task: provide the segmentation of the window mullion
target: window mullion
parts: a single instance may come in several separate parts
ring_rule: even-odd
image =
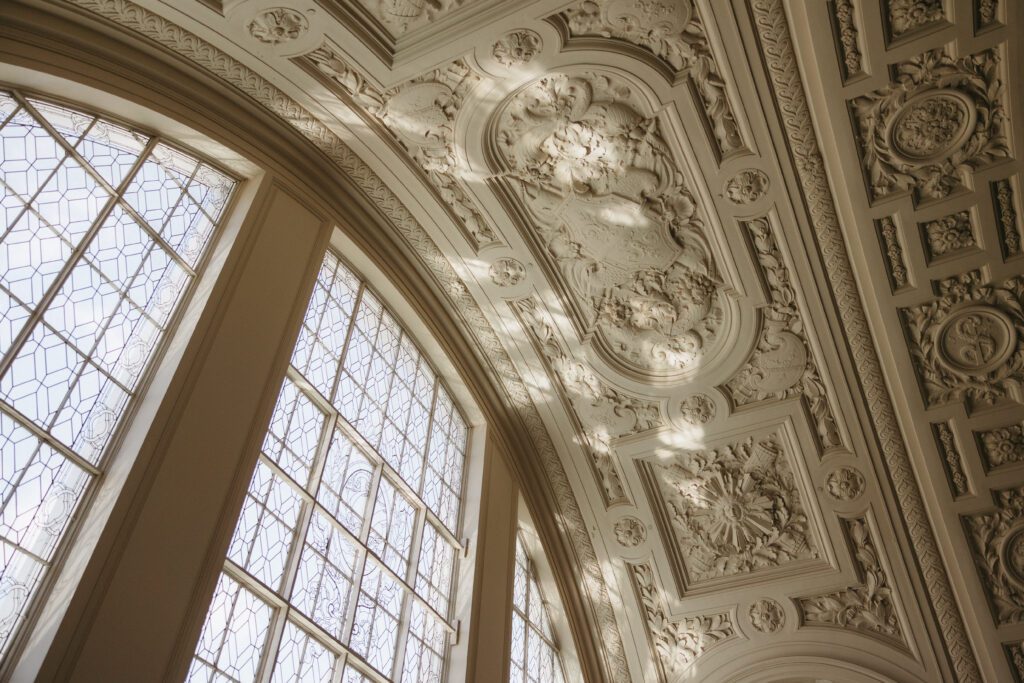
[[[4,376],[26,340],[30,337],[32,331],[41,319],[85,252],[88,246],[119,200],[118,195],[112,195],[108,200],[70,255],[67,261],[36,306],[13,341],[7,354],[0,362],[0,377]],[[129,172],[129,178],[138,172],[144,157],[140,155]],[[149,143],[144,151],[148,152],[155,143],[155,139]]]
[[[340,383],[341,376],[345,369],[346,356],[351,342],[351,339],[354,334],[360,308],[362,304],[363,296],[367,286],[363,283],[360,283],[353,305],[352,312],[345,338],[339,357],[337,369],[332,385],[329,392],[328,400],[332,405],[336,397],[337,388]],[[334,276],[338,275],[336,266]],[[326,296],[330,297],[329,289]]]

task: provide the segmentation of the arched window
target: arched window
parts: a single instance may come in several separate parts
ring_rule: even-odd
[[[440,681],[444,675],[448,646],[455,631],[451,615],[456,553],[463,549],[457,537],[468,428],[447,390],[411,338],[372,291],[330,250],[321,268],[227,556],[190,668],[188,681],[334,681]]]
[[[548,614],[548,604],[541,593],[533,563],[528,556],[522,536],[517,534],[514,570],[510,683],[564,683],[563,667]]]
[[[0,549],[0,656],[6,656],[13,639],[32,608],[106,459],[178,308],[200,270],[234,183],[227,175],[171,143],[103,117],[11,91],[0,91],[0,216]]]
[[[0,402],[0,657],[5,657],[41,593],[73,525],[104,467],[152,362],[200,270],[235,183],[228,175],[174,144],[101,116],[11,91],[0,91]]]

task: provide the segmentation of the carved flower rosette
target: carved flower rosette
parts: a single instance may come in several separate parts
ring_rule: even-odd
[[[819,556],[793,473],[775,436],[759,440],[752,439],[715,450],[681,453],[669,462],[650,464],[651,492],[658,496],[656,504],[664,509],[671,526],[665,535],[674,539],[677,555],[685,571],[688,586],[714,579],[764,570]]]
[[[998,286],[981,284],[979,272],[972,272],[944,280],[940,285],[940,297],[928,304],[902,310],[911,345],[911,354],[929,407],[962,400],[971,408],[981,405],[990,405],[1005,399],[1021,400],[1024,371],[1024,305],[1024,279],[1013,278]]]
[[[606,358],[628,372],[646,378],[678,378],[696,367],[722,337],[725,312],[716,269],[695,200],[684,184],[683,175],[646,104],[629,84],[618,77],[589,73],[548,75],[512,95],[498,111],[494,136],[504,183],[526,208],[527,230],[548,270],[564,292],[581,336],[597,331],[596,346]]]
[[[944,198],[962,186],[966,173],[1008,156],[998,54],[993,49],[956,60],[941,50],[932,50],[896,66],[891,87],[852,100],[850,104],[854,117],[871,196],[878,199],[900,191],[912,191],[922,200]]]

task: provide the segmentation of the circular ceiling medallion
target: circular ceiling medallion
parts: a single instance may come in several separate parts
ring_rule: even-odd
[[[1003,312],[990,306],[976,305],[961,309],[952,314],[938,332],[937,341],[938,356],[951,370],[973,374],[979,374],[989,372],[1006,362],[1016,348],[1017,334],[1012,322]]]
[[[925,163],[945,157],[965,143],[974,127],[976,113],[975,106],[968,96],[954,89],[938,89],[919,94],[909,99],[898,112],[890,128],[890,144],[895,153],[909,163]]]
[[[1019,585],[1024,587],[1024,525],[1018,525],[1005,536],[1001,548],[1001,557],[1004,570],[1008,577]]]
[[[628,548],[633,548],[638,546],[646,540],[647,533],[644,524],[634,517],[627,516],[616,522],[614,529],[616,539],[621,546]]]

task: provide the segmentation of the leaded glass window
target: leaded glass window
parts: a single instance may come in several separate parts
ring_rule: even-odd
[[[106,118],[11,91],[0,91],[0,458],[0,657],[4,657],[41,593],[52,566],[66,544],[73,521],[104,466],[107,453],[180,304],[194,280],[236,183],[210,164],[164,140]]]
[[[538,586],[533,564],[527,555],[521,538],[517,536],[513,593],[512,635],[510,683],[563,683],[564,679],[561,661],[554,639],[545,602]]]
[[[456,553],[462,549],[456,537],[468,430],[449,394],[408,334],[382,303],[333,252],[326,253],[228,552],[189,673],[188,681],[391,681],[418,682],[441,681],[454,629],[451,611]]]

